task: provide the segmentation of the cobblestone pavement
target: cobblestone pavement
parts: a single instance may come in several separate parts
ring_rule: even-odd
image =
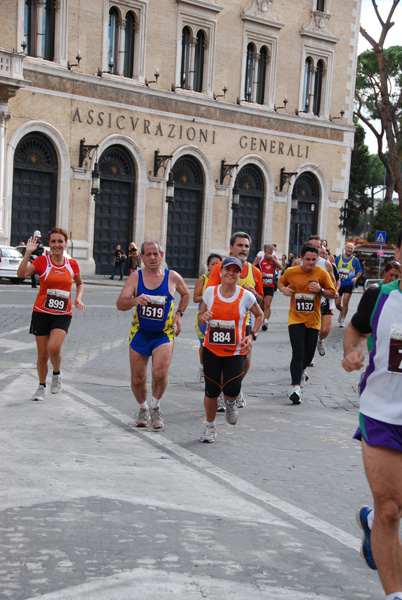
[[[197,382],[198,344],[194,331],[195,306],[191,304],[183,320],[183,330],[176,343],[167,390],[162,405],[166,428],[161,433],[133,428],[136,406],[129,385],[128,336],[131,314],[118,312],[114,306],[121,286],[93,279],[86,287],[84,300],[88,308],[84,313],[76,311],[63,350],[64,390],[38,403],[28,400],[36,386],[34,339],[27,332],[35,292],[29,287],[0,284],[1,300],[0,366],[2,429],[1,497],[0,599],[23,600],[31,598],[104,600],[197,598],[248,600],[252,598],[283,600],[379,599],[383,597],[376,573],[367,569],[359,555],[360,533],[354,521],[354,510],[371,499],[363,471],[359,444],[351,439],[357,423],[359,373],[345,374],[340,365],[343,331],[334,322],[324,357],[316,356],[300,407],[288,403],[290,346],[287,331],[288,299],[276,294],[269,331],[261,333],[253,349],[252,367],[243,385],[247,406],[241,410],[237,427],[226,425],[223,414],[218,414],[218,435],[215,444],[199,444],[204,421],[203,394]],[[351,312],[357,305],[360,294],[352,296]]]

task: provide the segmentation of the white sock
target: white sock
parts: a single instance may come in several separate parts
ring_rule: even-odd
[[[227,398],[225,398],[225,401],[228,406],[234,406],[236,402],[236,400],[232,402],[229,402]]]
[[[367,522],[368,526],[370,529],[371,530],[373,525],[374,517],[374,509],[368,514],[367,518]]]
[[[400,592],[395,592],[390,594],[386,596],[386,600],[402,600],[402,591]]]
[[[139,404],[140,408],[140,409],[144,409],[148,410],[149,408],[147,401],[143,402],[145,403]]]
[[[268,319],[264,319],[264,324],[268,324]]]
[[[206,425],[209,427],[211,427],[215,426],[215,421],[211,422],[208,422],[207,420]]]
[[[152,397],[151,404],[151,408],[154,409],[159,408],[161,399],[156,399],[153,395]]]

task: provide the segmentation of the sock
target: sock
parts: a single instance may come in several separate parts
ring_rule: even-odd
[[[45,389],[46,387],[46,382],[44,383],[40,383],[40,385],[42,385]]]
[[[400,592],[395,592],[390,594],[386,596],[386,600],[402,600],[402,591]]]
[[[149,408],[148,403],[145,401],[144,403],[140,404],[139,403],[140,409],[144,409],[148,410]]]
[[[227,406],[234,406],[236,402],[236,400],[232,402],[230,402],[226,399],[228,398],[225,398],[225,403],[226,401]]]
[[[211,422],[208,422],[207,420],[206,425],[209,427],[211,427],[215,426],[215,421]]]
[[[368,526],[370,529],[371,530],[373,525],[374,517],[374,510],[373,510],[368,514],[367,518],[367,522]]]
[[[53,372],[53,376],[60,375],[60,370],[56,372],[54,370]]]
[[[153,395],[152,397],[151,404],[151,408],[154,409],[159,408],[160,403],[160,399],[156,399]]]
[[[268,319],[264,319],[264,324],[268,324]]]

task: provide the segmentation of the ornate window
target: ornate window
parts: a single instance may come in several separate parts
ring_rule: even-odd
[[[284,26],[275,20],[273,12],[272,3],[262,3],[254,0],[254,4],[248,11],[244,12],[242,17],[244,24],[243,54],[244,58],[242,73],[242,91],[241,100],[252,103],[274,107],[274,88],[276,72],[276,63],[278,40],[278,32]]]
[[[213,90],[213,74],[217,15],[222,9],[208,0],[204,1],[199,5],[190,0],[177,0],[178,5],[177,58],[176,74],[174,87],[195,92],[200,92],[212,96]]]
[[[316,10],[321,12],[325,12],[325,0],[317,0],[316,5]]]
[[[41,3],[36,0],[25,0],[24,9],[24,36],[23,45],[25,54],[36,57],[43,58],[53,62],[55,51],[55,14],[56,10],[54,0],[44,0]]]
[[[119,4],[119,2],[110,3],[109,0],[105,0],[105,21],[107,25],[103,35],[107,41],[104,47],[104,54],[102,64],[102,71],[117,75],[144,81],[145,34],[147,7],[147,0],[125,0]]]

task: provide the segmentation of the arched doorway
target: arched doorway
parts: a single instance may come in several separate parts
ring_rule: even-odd
[[[264,182],[260,170],[253,165],[247,165],[241,169],[236,178],[236,183],[240,191],[239,207],[233,211],[232,228],[232,233],[239,231],[243,231],[247,233],[251,236],[252,240],[250,251],[250,259],[252,261],[261,248],[261,235],[264,195]]]
[[[319,187],[315,176],[306,172],[299,176],[295,183],[292,194],[292,204],[297,203],[297,209],[292,209],[291,213],[289,247],[289,251],[298,256],[303,245],[307,239],[311,234],[316,234],[317,230],[319,199]]]
[[[96,200],[93,255],[96,265],[96,273],[108,275],[111,271],[115,246],[119,243],[125,253],[132,238],[133,226],[135,183],[135,168],[133,160],[129,153],[123,146],[114,145],[107,148],[102,154],[99,161],[99,169],[101,177],[100,186],[100,193]]]
[[[174,195],[174,202],[169,205],[168,215],[166,251],[166,261],[169,268],[177,271],[184,277],[191,278],[198,277],[198,272],[203,194],[203,174],[199,164],[192,156],[185,156],[177,161],[173,167],[172,171],[175,184]]]
[[[47,232],[56,225],[58,162],[56,152],[49,139],[39,132],[25,135],[17,146],[14,157],[12,206],[11,237],[10,241],[11,245],[15,245],[31,236],[34,230],[39,229],[46,240]]]

